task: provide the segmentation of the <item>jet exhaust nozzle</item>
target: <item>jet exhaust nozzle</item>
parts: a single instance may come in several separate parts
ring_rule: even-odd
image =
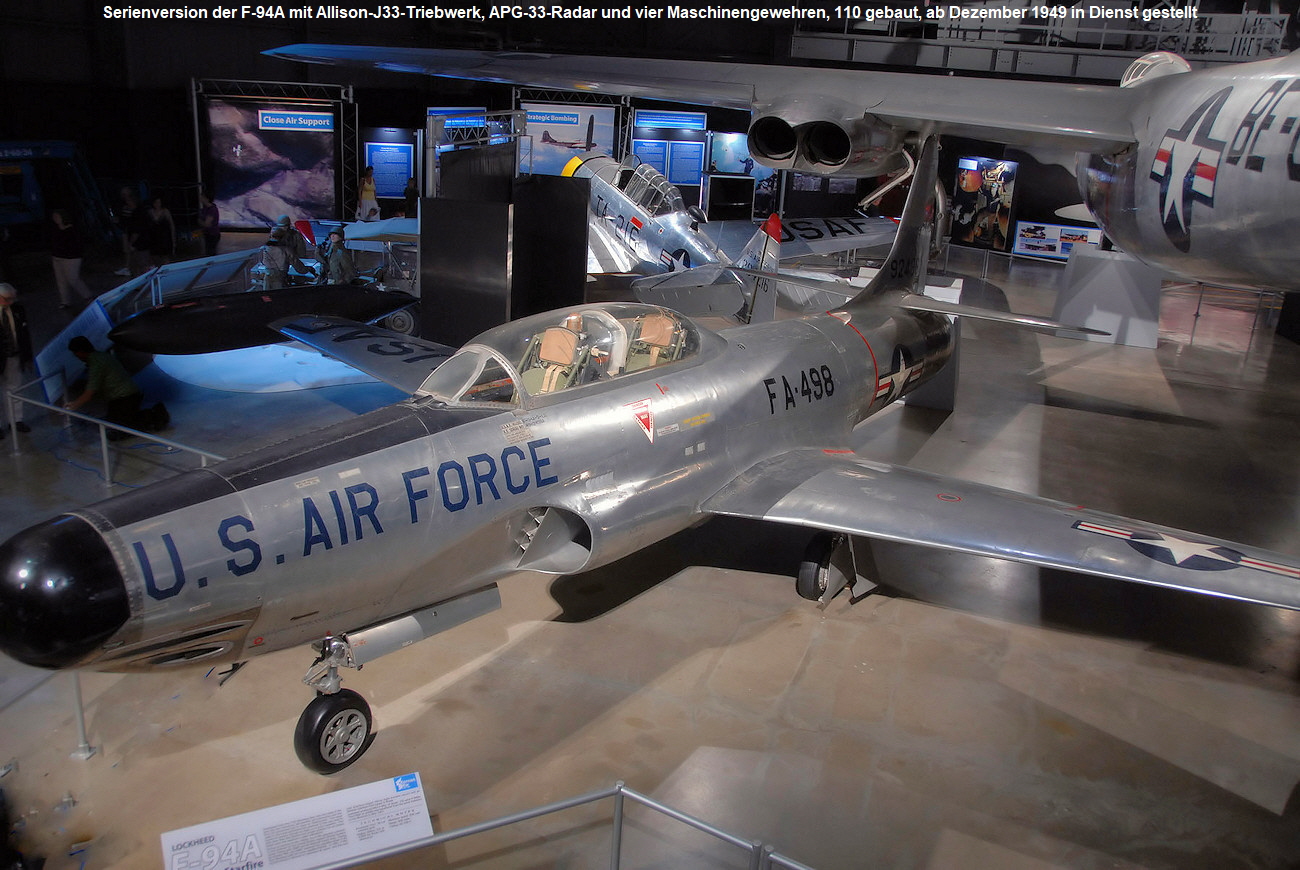
[[[906,165],[902,152],[904,141],[903,131],[870,116],[844,117],[829,109],[825,111],[799,103],[788,111],[774,110],[755,119],[748,132],[748,146],[755,159],[770,168],[849,177],[866,177],[891,173]]]

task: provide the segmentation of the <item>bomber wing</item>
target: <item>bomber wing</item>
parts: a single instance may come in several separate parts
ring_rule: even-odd
[[[270,325],[285,335],[412,395],[420,387],[431,371],[456,352],[456,348],[428,341],[389,330],[336,317],[300,316],[277,321]]]
[[[1065,83],[984,79],[876,71],[774,66],[705,61],[557,55],[552,54],[316,44],[296,44],[269,50],[264,53],[289,60],[371,68],[516,85],[625,95],[747,110],[759,109],[792,97],[828,97],[885,121],[914,130],[987,139],[1018,145],[1048,140],[1080,150],[1118,149],[1136,140],[1127,109],[1142,96],[1140,89]]]
[[[708,513],[758,519],[992,557],[1300,610],[1300,561],[1289,556],[971,482],[860,458],[850,451],[797,450],[757,463],[701,506]]]

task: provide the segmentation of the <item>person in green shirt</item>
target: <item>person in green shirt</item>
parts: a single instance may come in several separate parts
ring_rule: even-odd
[[[143,395],[116,357],[105,351],[98,351],[87,337],[80,335],[70,339],[67,348],[87,367],[86,389],[80,396],[66,403],[65,407],[70,410],[77,410],[93,399],[102,399],[106,408],[105,418],[108,422],[143,431],[160,431],[169,425],[170,418],[165,406],[160,402],[147,409],[142,408]],[[128,437],[128,433],[115,430],[108,434],[110,441]]]

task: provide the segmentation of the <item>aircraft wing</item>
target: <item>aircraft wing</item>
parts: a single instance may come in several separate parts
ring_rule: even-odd
[[[1018,146],[1047,140],[1080,150],[1118,149],[1135,140],[1127,108],[1143,96],[1135,89],[1066,83],[947,77],[914,73],[774,66],[707,61],[557,55],[537,53],[315,44],[294,44],[264,52],[288,60],[370,68],[526,86],[634,96],[756,111],[794,97],[824,103],[828,99],[908,129],[994,140]]]
[[[707,513],[765,520],[974,554],[1300,610],[1300,560],[1268,551],[971,482],[860,458],[850,451],[797,450],[756,464],[704,503]]]
[[[457,349],[382,328],[336,317],[306,315],[276,321],[270,326],[285,335],[408,393],[415,393],[431,371],[455,353]]]

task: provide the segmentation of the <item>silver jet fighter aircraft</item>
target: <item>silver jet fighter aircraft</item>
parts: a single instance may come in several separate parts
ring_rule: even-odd
[[[878,276],[843,308],[713,331],[670,309],[641,303],[582,305],[494,327],[456,352],[381,329],[330,319],[301,317],[282,329],[414,393],[411,399],[337,425],[57,516],[0,544],[0,650],[31,665],[131,671],[244,660],[261,653],[312,642],[319,653],[305,681],[319,692],[299,720],[294,743],[303,762],[322,773],[338,770],[359,758],[372,737],[370,710],[361,696],[340,687],[339,669],[360,664],[499,606],[497,583],[522,570],[567,575],[609,563],[713,515],[733,515],[807,527],[817,533],[796,586],[805,597],[826,599],[853,577],[854,536],[877,537],[1300,609],[1300,559],[868,459],[853,453],[855,427],[940,372],[952,353],[952,320],[937,310],[975,311],[922,298],[937,148],[933,137],[925,142],[895,243]]]
[[[1300,54],[1194,72],[1178,56],[1158,52],[1135,61],[1118,87],[855,70],[751,65],[714,62],[309,44],[285,46],[266,53],[283,58],[587,92],[593,91],[743,109],[752,113],[748,141],[751,154],[763,165],[811,173],[865,177],[893,171],[906,164],[904,144],[916,133],[954,134],[1022,146],[1049,143],[1078,149],[1082,197],[1098,222],[1115,244],[1151,265],[1195,281],[1286,290],[1300,289],[1300,248],[1290,243],[1300,210]]]
[[[745,261],[750,245],[738,253],[728,253],[699,228],[707,218],[697,206],[686,206],[680,190],[654,167],[631,156],[620,162],[597,150],[572,158],[562,171],[562,176],[589,179],[589,272],[653,274],[678,271],[718,263],[757,267],[763,264]],[[849,217],[796,219],[782,223],[782,255],[785,259],[889,244],[897,228],[890,218]],[[721,221],[723,231],[744,228],[740,237],[752,244],[756,234],[751,221]]]

